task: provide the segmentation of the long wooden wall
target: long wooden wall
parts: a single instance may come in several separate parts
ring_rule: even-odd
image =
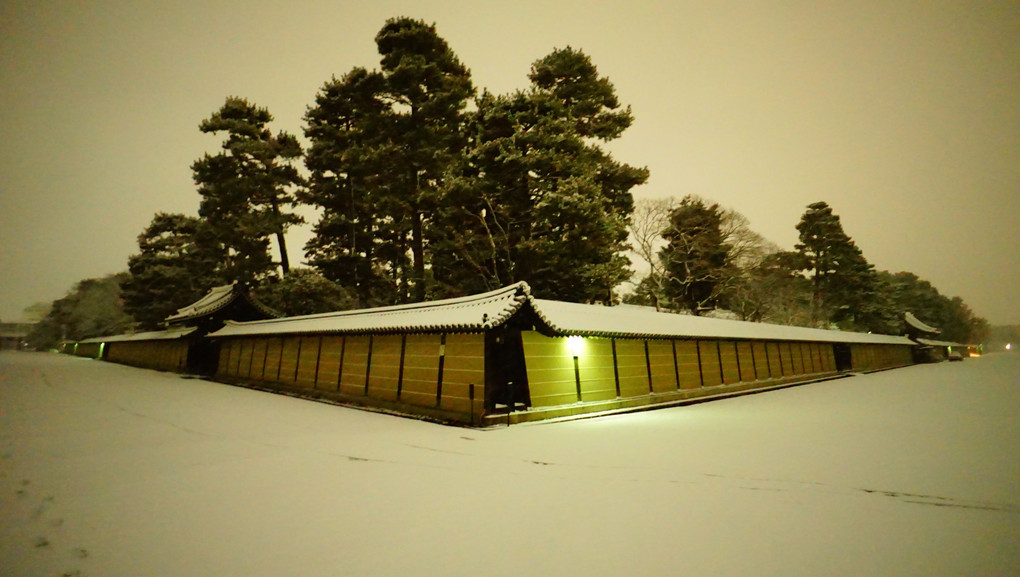
[[[138,367],[175,372],[185,372],[187,368],[188,348],[188,340],[175,339],[177,340],[126,341],[106,343],[107,349],[103,357],[109,361]]]
[[[913,364],[912,347],[895,346],[875,344],[851,344],[851,353],[853,370],[865,371],[885,369]]]
[[[465,421],[476,422],[483,413],[484,385],[484,334],[367,335],[295,335],[229,338],[222,341],[217,377],[231,380],[254,381],[287,389],[306,390],[327,396],[385,406],[407,406],[412,413],[414,408],[433,409],[445,416],[461,416]]]
[[[837,374],[832,343],[761,341],[586,338],[548,337],[533,331],[527,331],[522,334],[531,399],[534,407],[554,407],[592,401],[606,401],[714,388],[767,386]],[[911,364],[911,346],[869,344],[852,347],[854,370],[874,370]]]

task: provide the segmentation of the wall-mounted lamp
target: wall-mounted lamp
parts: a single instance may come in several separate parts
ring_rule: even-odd
[[[584,348],[584,338],[580,336],[575,335],[567,337],[567,346],[572,356],[577,357],[583,352]]]

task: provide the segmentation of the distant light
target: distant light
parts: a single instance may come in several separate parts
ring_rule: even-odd
[[[1011,351],[1011,343],[1007,343],[1005,346],[1005,350],[1009,351],[1010,349]]]
[[[579,357],[584,348],[584,338],[580,336],[575,335],[567,337],[567,346],[572,356]]]

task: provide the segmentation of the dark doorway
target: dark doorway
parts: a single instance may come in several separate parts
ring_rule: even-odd
[[[530,406],[530,393],[527,380],[527,374],[520,330],[506,327],[487,331],[485,344],[486,354],[486,373],[485,406],[486,411],[491,412],[522,410]]]
[[[188,348],[187,369],[187,373],[207,376],[214,376],[217,370],[220,347],[218,343],[206,338],[200,338],[192,342]]]
[[[834,357],[837,371],[842,372],[850,371],[853,369],[852,364],[852,359],[851,346],[846,343],[837,343],[833,345]]]

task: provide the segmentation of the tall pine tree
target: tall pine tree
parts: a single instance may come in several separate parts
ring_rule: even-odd
[[[797,226],[800,242],[794,246],[801,256],[804,269],[808,271],[812,286],[812,318],[815,323],[825,325],[833,324],[849,329],[888,332],[894,323],[889,317],[888,308],[880,302],[882,293],[878,278],[873,266],[865,258],[862,252],[844,231],[839,218],[825,202],[817,202],[808,206]]]
[[[570,48],[557,50],[534,63],[530,75],[531,89],[505,96],[483,94],[472,117],[469,152],[444,184],[441,208],[434,227],[433,273],[443,294],[467,294],[525,279],[538,296],[574,301],[611,301],[613,288],[628,277],[628,262],[622,254],[627,238],[627,225],[633,202],[630,189],[646,180],[649,172],[618,162],[596,144],[620,136],[633,120],[629,110],[620,107],[613,87],[582,52]]]
[[[139,253],[128,257],[129,271],[122,283],[122,295],[125,311],[133,316],[142,329],[157,329],[164,319],[178,309],[198,300],[210,288],[222,282],[214,272],[224,256],[201,219],[180,214],[157,213],[148,227],[138,237]]]
[[[378,73],[357,68],[339,80],[335,79],[325,85],[307,116],[306,134],[313,143],[306,162],[312,174],[307,200],[324,208],[324,214],[308,247],[310,260],[326,277],[354,288],[363,305],[424,300],[428,293],[430,260],[428,230],[437,210],[437,191],[451,165],[464,153],[463,110],[474,91],[469,72],[432,25],[408,18],[389,19],[375,38],[382,63]]]
[[[292,162],[303,154],[295,136],[283,132],[273,135],[266,125],[274,119],[268,110],[239,97],[228,97],[224,105],[200,124],[200,131],[208,133],[226,132],[221,153],[214,155],[207,154],[191,165],[201,198],[199,213],[212,229],[225,251],[226,258],[220,265],[221,277],[247,284],[256,284],[260,279],[275,273],[276,266],[269,253],[270,238],[276,236],[281,257],[280,265],[284,274],[290,269],[284,234],[289,226],[304,221],[286,209],[295,204],[294,189],[303,182]]]
[[[718,204],[708,204],[699,198],[687,195],[669,215],[669,226],[662,234],[668,244],[659,252],[665,273],[664,292],[675,308],[685,309],[696,315],[716,308],[729,279],[733,276],[730,255],[732,246],[727,243],[722,230],[723,211]]]

